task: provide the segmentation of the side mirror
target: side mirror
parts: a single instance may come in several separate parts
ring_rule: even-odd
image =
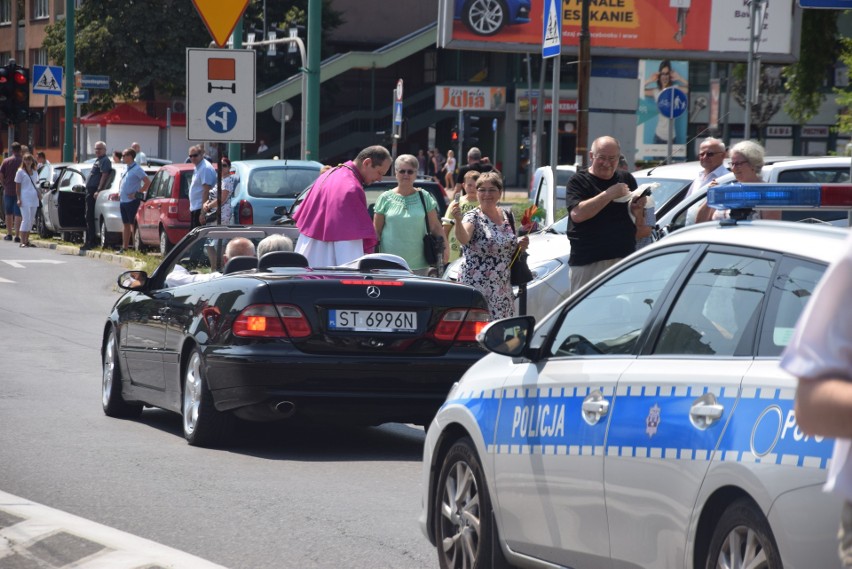
[[[85,193],[86,189],[84,185],[75,185],[72,187],[72,191],[78,193]]]
[[[280,206],[276,206],[273,211],[273,213],[280,216],[289,214],[288,213],[288,206],[282,205]]]
[[[498,320],[491,323],[477,336],[477,340],[482,347],[491,352],[512,357],[521,357],[528,353],[535,325],[535,318],[531,316],[521,316],[512,318]]]
[[[143,290],[147,284],[148,278],[147,272],[136,270],[134,271],[127,271],[120,274],[117,280],[117,283],[119,287],[125,290]]]

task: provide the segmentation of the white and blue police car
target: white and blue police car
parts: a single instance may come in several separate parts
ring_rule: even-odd
[[[731,185],[713,188],[710,205],[731,210],[731,220],[691,226],[635,253],[575,293],[536,325],[530,315],[492,322],[478,338],[491,353],[475,364],[455,386],[427,431],[424,453],[421,528],[437,549],[441,568],[473,568],[512,565],[526,567],[691,568],[838,568],[836,541],[842,499],[822,491],[833,441],[802,434],[794,414],[795,379],[779,368],[778,360],[810,295],[830,262],[840,254],[849,229],[813,224],[767,221],[742,221],[754,207],[851,209],[852,185]]]

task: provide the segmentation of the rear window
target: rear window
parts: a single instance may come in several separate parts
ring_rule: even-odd
[[[180,172],[180,191],[179,197],[182,199],[188,199],[189,195],[189,190],[194,170],[188,170]]]
[[[275,168],[253,170],[250,174],[247,186],[247,191],[250,196],[261,198],[295,198],[319,176],[319,169]]]

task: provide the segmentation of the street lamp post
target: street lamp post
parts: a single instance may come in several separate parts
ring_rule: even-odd
[[[301,98],[301,144],[300,155],[301,159],[305,160],[307,155],[307,69],[307,62],[305,46],[301,38],[297,37],[292,37],[273,39],[246,43],[244,47],[268,46],[280,44],[295,44],[298,48],[302,67],[300,68],[302,93]]]

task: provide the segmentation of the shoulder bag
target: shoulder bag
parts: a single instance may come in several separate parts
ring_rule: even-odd
[[[425,201],[420,189],[415,189],[420,199],[424,211],[426,232],[423,238],[423,251],[425,259],[430,266],[440,266],[443,260],[443,238],[431,234],[429,230],[429,224],[428,213],[426,209]]]
[[[533,276],[527,262],[528,254],[517,245],[512,255],[512,259],[510,263],[510,281],[511,285],[516,286],[524,285],[533,280]],[[514,233],[516,233],[513,213],[507,209],[505,212]]]

